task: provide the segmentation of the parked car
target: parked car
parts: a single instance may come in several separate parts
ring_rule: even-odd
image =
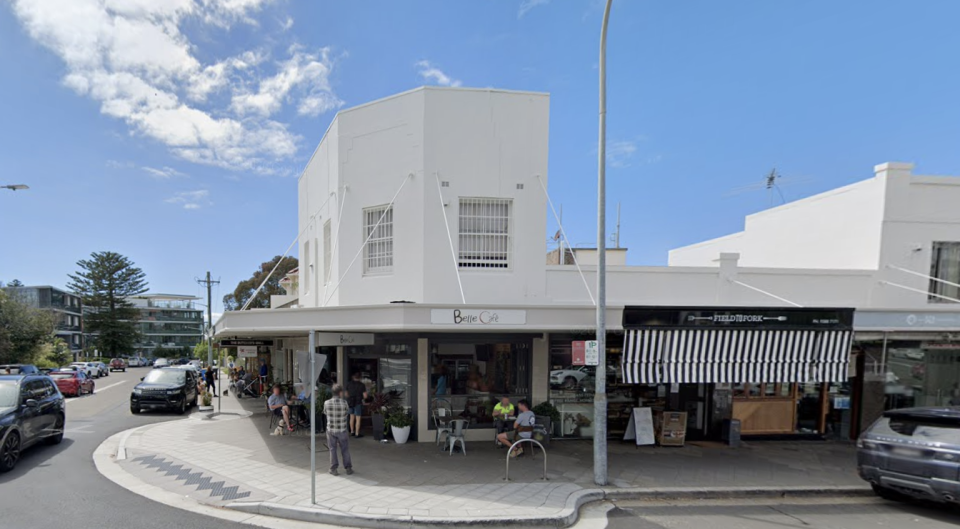
[[[65,422],[65,401],[62,395],[49,377],[41,375],[0,375],[0,473],[13,469],[19,460],[22,451],[41,441],[57,444],[62,442]]]
[[[195,360],[190,360],[187,365],[191,365],[198,369],[202,369],[202,362],[197,359],[193,359]]]
[[[151,364],[155,368],[166,367],[171,365],[169,359],[165,358],[158,358]]]
[[[197,387],[198,375],[195,370],[172,367],[165,367],[152,369],[133,390],[130,399],[131,413],[138,414],[145,409],[167,409],[174,410],[181,414],[185,413],[189,407],[197,405],[198,399],[198,392]]]
[[[95,364],[101,377],[109,376],[110,370],[107,364],[103,362],[99,361],[94,363]]]
[[[87,377],[93,378],[98,372],[94,367],[92,363],[82,362],[75,362],[70,364],[70,367],[74,367],[78,369],[83,371]]]
[[[32,374],[39,374],[40,372],[36,366],[28,364],[5,364],[0,366],[0,375],[5,374],[9,374],[16,375],[21,374],[25,375]]]
[[[857,443],[857,460],[859,476],[870,483],[877,495],[888,499],[920,498],[937,502],[960,503],[960,408],[924,407],[893,410],[888,411],[862,434]]]
[[[53,379],[57,387],[62,394],[72,396],[78,397],[84,394],[93,394],[95,389],[95,383],[93,379],[88,377],[82,371],[65,369],[51,372],[48,376]]]
[[[141,367],[146,365],[146,361],[139,357],[130,357],[127,363],[127,367]]]
[[[127,365],[124,359],[120,358],[113,358],[110,362],[109,367],[109,371],[112,371],[116,370],[120,371],[125,372]]]

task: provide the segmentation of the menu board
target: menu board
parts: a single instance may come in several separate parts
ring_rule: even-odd
[[[626,431],[624,436],[624,440],[635,440],[637,446],[644,445],[651,445],[655,444],[655,435],[651,408],[633,408]]]

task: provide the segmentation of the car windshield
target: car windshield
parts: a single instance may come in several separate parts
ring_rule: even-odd
[[[960,424],[952,424],[940,420],[915,417],[883,417],[875,424],[870,433],[881,436],[933,443],[945,443],[955,445],[960,445]]]
[[[18,386],[13,381],[0,381],[0,408],[7,407],[12,407],[17,405],[19,394]]]
[[[144,382],[149,383],[169,384],[176,385],[181,385],[185,383],[186,377],[185,372],[178,370],[153,370],[144,378]]]
[[[69,379],[75,377],[75,372],[52,372],[48,375],[54,379]]]

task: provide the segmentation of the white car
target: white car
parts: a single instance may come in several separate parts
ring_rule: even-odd
[[[550,371],[550,385],[555,387],[560,386],[571,388],[575,387],[581,384],[585,378],[593,375],[586,366],[571,366],[565,369]]]
[[[126,360],[127,362],[128,367],[141,367],[143,364],[142,360],[138,357],[131,357]]]
[[[166,358],[157,358],[154,363],[153,366],[155,368],[166,367],[170,366],[170,361]]]
[[[76,368],[76,370],[81,371],[89,378],[93,378],[99,371],[92,362],[75,362],[70,364],[70,368]]]
[[[198,370],[202,368],[202,362],[199,360],[194,359],[189,361],[188,364],[195,367]]]

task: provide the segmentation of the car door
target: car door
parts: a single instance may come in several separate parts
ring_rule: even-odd
[[[40,406],[32,407],[26,405],[28,400],[37,400],[38,394],[42,393],[42,388],[41,381],[37,379],[26,379],[21,384],[20,405],[21,429],[22,435],[21,437],[24,448],[25,447],[35,442],[39,431],[42,427],[42,421],[40,410]]]
[[[56,417],[59,410],[59,393],[53,384],[52,380],[42,378],[39,379],[40,387],[39,391],[41,398],[37,400],[40,404],[40,414],[38,435],[44,436],[49,435],[51,430],[55,427]]]

